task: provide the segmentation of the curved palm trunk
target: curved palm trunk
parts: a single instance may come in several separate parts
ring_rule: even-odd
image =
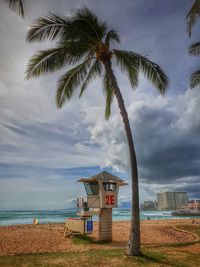
[[[127,247],[126,254],[130,256],[137,256],[141,255],[140,248],[140,223],[139,204],[139,200],[138,177],[137,162],[131,130],[127,113],[122,95],[118,86],[117,83],[116,79],[111,66],[111,61],[106,61],[108,62],[104,62],[105,69],[110,81],[114,91],[116,97],[118,102],[118,106],[120,110],[120,114],[121,114],[124,125],[125,131],[127,138],[129,150],[130,162],[131,167],[132,189],[132,198],[131,221],[131,225],[128,245]]]

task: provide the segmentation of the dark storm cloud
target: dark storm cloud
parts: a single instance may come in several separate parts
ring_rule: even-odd
[[[187,107],[185,107],[185,113],[181,113],[163,109],[163,107],[144,106],[138,113],[134,115],[140,118],[132,125],[135,130],[135,138],[137,146],[138,156],[138,160],[141,167],[140,175],[153,182],[162,183],[162,184],[173,181],[176,182],[175,180],[183,177],[200,175],[200,128],[199,130],[200,120],[194,123],[192,113],[191,116],[185,120],[185,125],[187,125],[187,119],[191,121],[190,129],[186,129],[184,125],[179,125],[179,121],[180,117],[184,118],[187,113]],[[199,99],[192,111],[198,113],[200,100]],[[200,98],[197,94],[193,95],[193,97],[191,92],[191,98]],[[192,105],[192,101],[188,101],[186,105]]]
[[[192,177],[200,176],[200,127],[200,118],[195,118],[194,113],[199,114],[200,110],[200,95],[196,92],[192,91],[185,94],[183,98],[185,98],[170,104],[163,109],[162,105],[154,107],[149,105],[147,107],[141,108],[139,123],[136,122],[134,126],[136,134],[135,138],[136,140],[138,152],[138,158],[140,169],[140,176],[144,178],[146,182],[158,183],[163,185],[170,183],[179,184],[182,178],[187,177],[187,185],[191,182],[195,185],[196,181],[192,181]],[[193,186],[196,191],[197,187]]]

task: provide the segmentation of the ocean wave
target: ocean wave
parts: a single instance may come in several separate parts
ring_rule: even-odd
[[[19,210],[0,211],[0,225],[5,225],[26,224],[30,224],[32,223],[34,218],[37,217],[39,221],[39,223],[45,223],[64,222],[66,218],[72,217],[76,217],[76,209],[65,209],[61,210],[43,210],[45,211],[40,210],[36,211],[36,210],[19,211]],[[142,211],[141,210],[140,215],[141,220],[147,220],[149,216],[151,220],[174,219],[180,219],[179,217],[171,216],[171,211]],[[131,210],[129,209],[113,209],[113,220],[115,221],[126,220],[130,220],[131,216]],[[98,216],[93,216],[93,221],[98,221]],[[191,217],[183,217],[187,219],[191,219]]]

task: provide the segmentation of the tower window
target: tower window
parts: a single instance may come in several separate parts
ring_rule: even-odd
[[[112,192],[116,191],[116,183],[103,182],[103,186],[105,191],[114,191]]]
[[[87,195],[98,195],[99,188],[98,183],[99,182],[85,182],[84,184]]]

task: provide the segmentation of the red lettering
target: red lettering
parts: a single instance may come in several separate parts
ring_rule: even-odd
[[[114,195],[106,195],[105,198],[105,204],[108,205],[114,205],[115,204]]]
[[[114,196],[112,194],[110,197],[110,204],[113,205],[114,205]]]
[[[109,205],[110,201],[108,200],[110,200],[109,195],[106,195],[105,199],[106,197],[106,201],[105,204],[108,205]]]

